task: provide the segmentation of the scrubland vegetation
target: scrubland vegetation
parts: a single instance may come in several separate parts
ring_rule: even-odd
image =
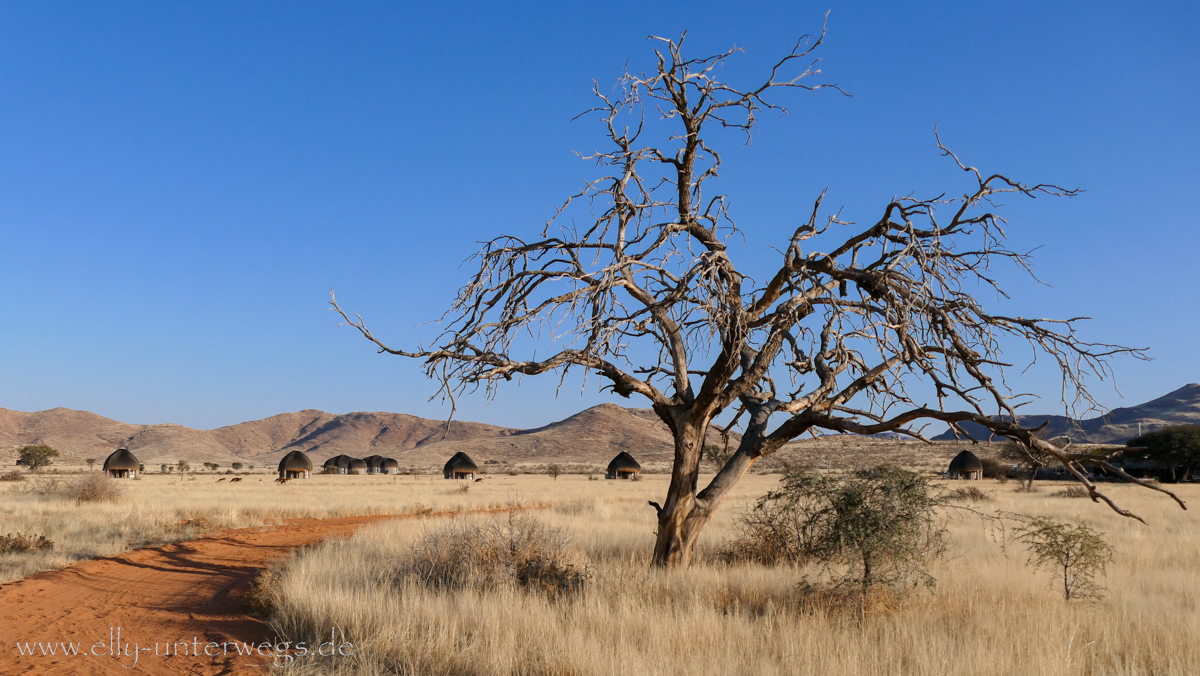
[[[1148,520],[1145,526],[1085,500],[1062,498],[1069,485],[1040,482],[1037,492],[1022,492],[1018,482],[945,482],[950,499],[988,513],[1009,512],[1086,523],[1112,545],[1113,559],[1097,582],[1107,589],[1102,600],[1063,600],[1061,577],[1051,567],[1031,568],[1027,546],[968,513],[947,517],[946,556],[927,565],[936,586],[897,597],[882,591],[862,609],[836,594],[813,593],[840,571],[814,563],[766,565],[729,557],[729,545],[740,535],[734,518],[779,484],[779,476],[749,476],[706,534],[691,570],[659,571],[649,567],[656,518],[645,500],[661,498],[668,477],[648,474],[642,481],[591,481],[584,475],[494,475],[470,485],[429,476],[323,476],[278,487],[268,475],[249,475],[239,484],[215,483],[215,477],[156,476],[118,482],[122,495],[80,502],[71,477],[36,477],[0,484],[0,534],[9,534],[0,570],[6,581],[89,557],[114,554],[132,547],[184,539],[220,528],[262,525],[283,518],[412,513],[426,517],[370,524],[353,537],[302,550],[270,571],[256,590],[256,606],[286,640],[309,640],[334,628],[359,648],[355,659],[296,663],[299,673],[576,674],[742,673],[747,674],[1200,674],[1200,564],[1200,525],[1162,496],[1127,486],[1109,486],[1113,496]],[[513,519],[470,512],[504,507],[532,507]],[[1178,484],[1184,498],[1195,504],[1200,488]]]
[[[974,506],[1074,522],[1079,517],[1109,540],[1116,554],[1101,582],[1109,588],[1103,601],[1065,601],[1052,570],[1030,568],[1028,550],[970,515],[951,516],[948,522],[947,555],[928,566],[938,586],[896,598],[880,595],[863,615],[834,596],[805,593],[806,585],[835,572],[821,566],[726,563],[725,546],[737,533],[732,519],[737,509],[724,510],[701,542],[698,559],[689,570],[657,571],[649,567],[655,517],[643,502],[606,503],[603,489],[618,482],[588,483],[583,477],[565,476],[554,482],[568,500],[551,509],[527,513],[545,528],[570,535],[561,557],[586,570],[586,583],[569,593],[551,594],[519,584],[428,584],[411,574],[415,545],[453,536],[435,521],[395,521],[369,526],[350,539],[326,543],[300,553],[271,573],[266,589],[272,625],[288,640],[313,640],[335,628],[359,648],[354,659],[299,666],[303,673],[408,674],[1048,674],[1200,674],[1200,612],[1200,525],[1168,500],[1141,489],[1114,485],[1111,493],[1148,520],[1145,526],[1084,500],[1063,500],[1054,494],[1061,486],[1034,493],[1017,491],[1013,483],[977,482],[989,499]],[[617,486],[655,496],[663,490],[665,477],[647,476],[642,483]],[[456,520],[459,529],[490,528],[495,516],[467,516]],[[738,502],[746,508],[754,491],[763,493],[774,484],[763,476],[746,489]],[[1200,489],[1178,485],[1186,500],[1200,498]]]

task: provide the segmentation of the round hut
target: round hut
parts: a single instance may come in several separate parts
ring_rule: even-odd
[[[380,472],[384,474],[398,474],[400,470],[400,466],[397,460],[393,458],[384,458],[380,465]]]
[[[944,478],[951,479],[977,480],[983,478],[983,465],[978,456],[968,450],[963,450],[951,461],[948,469]]]
[[[610,462],[606,470],[605,479],[632,479],[635,475],[639,475],[642,471],[642,467],[628,452],[622,451]]]
[[[140,464],[137,458],[126,448],[119,448],[107,457],[102,466],[103,471],[111,478],[136,478],[140,468]]]
[[[339,463],[339,456],[334,456],[323,462],[323,472],[327,474],[339,474],[343,473]]]
[[[384,459],[381,455],[370,455],[363,459],[367,466],[366,473],[369,474],[376,474],[381,473],[381,464]]]
[[[368,464],[362,459],[354,458],[350,458],[346,468],[346,474],[365,474],[368,470]]]
[[[279,479],[306,479],[310,477],[313,467],[311,460],[306,453],[298,450],[294,450],[286,454],[281,460],[278,467]]]
[[[474,479],[479,470],[475,462],[467,455],[463,452],[458,452],[445,464],[443,472],[445,479]]]

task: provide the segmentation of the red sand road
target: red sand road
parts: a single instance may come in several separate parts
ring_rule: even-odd
[[[265,565],[297,548],[334,536],[348,535],[365,523],[395,517],[367,516],[329,519],[290,519],[274,527],[228,530],[200,539],[164,546],[135,550],[110,558],[86,561],[65,569],[38,574],[0,588],[0,674],[264,674],[272,658],[225,655],[196,657],[192,652],[195,638],[202,654],[207,641],[261,642],[274,638],[265,623],[244,614],[242,599],[252,579]],[[47,655],[43,655],[34,643],[79,643],[79,656]],[[155,656],[155,642],[167,651],[166,642],[188,641],[188,655]],[[119,626],[121,634],[121,651],[131,655],[118,658],[109,654],[110,627],[114,633]],[[37,654],[22,656],[16,643],[30,643]],[[134,642],[142,649],[134,666]]]

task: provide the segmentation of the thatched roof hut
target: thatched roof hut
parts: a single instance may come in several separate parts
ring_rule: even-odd
[[[384,459],[381,455],[371,455],[362,459],[366,464],[368,474],[373,474],[380,473],[381,465]]]
[[[385,474],[399,474],[400,466],[397,460],[393,458],[384,458],[380,464],[380,471]]]
[[[444,467],[443,473],[445,479],[474,479],[479,470],[478,465],[464,452],[460,451],[450,458]]]
[[[284,479],[295,479],[302,478],[306,479],[310,477],[313,466],[311,461],[307,454],[298,450],[294,450],[284,455],[278,466],[279,478]]]
[[[136,457],[126,448],[119,448],[108,456],[105,460],[102,467],[103,471],[110,477],[115,478],[135,478],[140,469],[140,463]]]
[[[622,451],[610,462],[606,470],[605,479],[630,479],[641,473],[642,469],[641,465],[628,452]]]
[[[982,479],[983,473],[983,465],[980,459],[975,454],[968,450],[963,450],[950,462],[949,467],[944,476],[949,479],[967,479],[971,480]]]
[[[326,473],[346,474],[349,466],[353,458],[344,454],[340,454],[327,459],[323,464],[323,468]]]
[[[346,473],[351,474],[366,473],[368,468],[367,464],[364,460],[356,458],[351,458],[348,463],[346,469]]]

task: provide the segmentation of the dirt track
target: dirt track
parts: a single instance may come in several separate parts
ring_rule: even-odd
[[[119,556],[83,562],[66,569],[38,574],[0,588],[0,674],[263,674],[272,657],[227,654],[209,646],[210,657],[203,654],[207,642],[261,643],[273,638],[266,624],[246,615],[241,603],[252,578],[267,564],[299,546],[309,545],[332,536],[348,535],[365,523],[396,517],[370,516],[329,519],[293,519],[274,527],[230,530],[197,540],[128,552]],[[34,643],[78,643],[78,656],[63,656],[61,645],[54,655],[44,654]],[[156,650],[182,650],[165,646],[187,641],[187,654],[156,655]],[[110,654],[118,626],[120,630],[120,657]],[[18,645],[28,643],[36,654],[23,656]]]

